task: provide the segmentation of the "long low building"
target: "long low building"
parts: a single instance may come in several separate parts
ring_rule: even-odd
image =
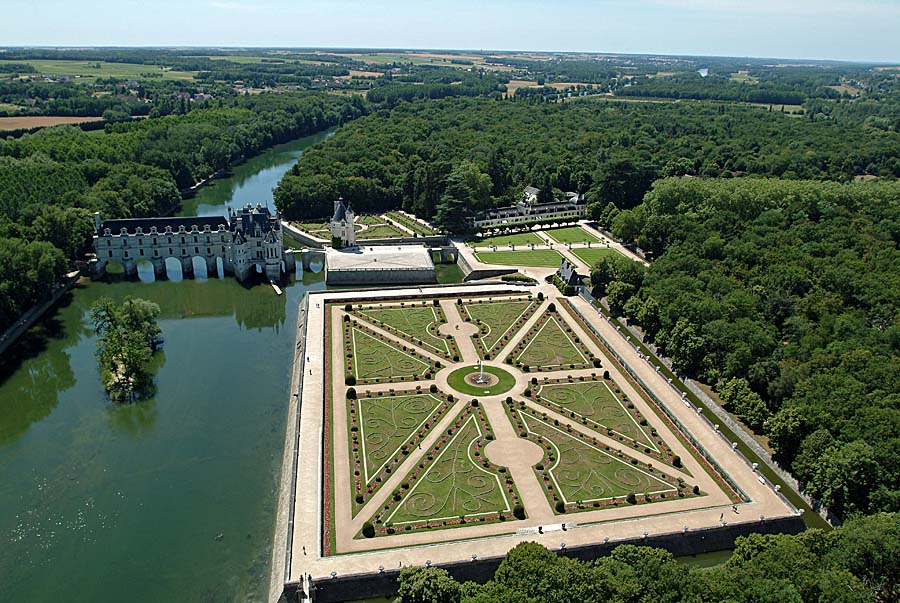
[[[523,200],[519,201],[516,205],[484,211],[476,215],[473,222],[476,228],[493,228],[553,219],[568,220],[577,220],[587,217],[587,206],[583,197],[574,192],[566,193],[566,199],[547,203],[537,203],[537,189],[528,186],[523,195]]]
[[[429,284],[436,283],[436,273],[430,250],[424,246],[405,245],[401,246],[384,246],[354,247],[342,249],[327,249],[325,263],[327,284],[358,285]]]

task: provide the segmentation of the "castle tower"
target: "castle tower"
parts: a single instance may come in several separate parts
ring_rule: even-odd
[[[355,215],[349,205],[345,205],[341,197],[335,203],[335,211],[330,224],[330,230],[334,247],[341,248],[355,246],[356,244],[354,223]]]

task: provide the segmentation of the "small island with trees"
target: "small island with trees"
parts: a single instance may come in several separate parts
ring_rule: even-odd
[[[131,402],[147,396],[152,388],[151,360],[162,342],[161,331],[156,320],[160,312],[159,306],[155,303],[139,298],[127,298],[120,306],[108,298],[101,298],[91,308],[91,317],[97,336],[97,358],[102,383],[110,399],[117,402]]]

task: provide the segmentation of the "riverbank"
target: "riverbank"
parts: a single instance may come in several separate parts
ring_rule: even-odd
[[[39,305],[31,308],[18,319],[16,323],[7,329],[0,337],[0,354],[4,354],[10,346],[14,343],[25,333],[50,309],[59,302],[63,295],[73,288],[81,276],[81,271],[77,270],[67,274],[63,282],[58,285],[47,299]]]
[[[306,292],[325,288],[324,274],[307,272],[286,282],[279,297],[269,285],[246,288],[233,279],[140,282],[117,279],[77,282],[72,292],[50,307],[4,355],[0,376],[0,533],[5,539],[0,551],[0,601],[47,601],[58,597],[59,586],[78,576],[78,587],[65,596],[75,603],[126,599],[138,603],[162,601],[256,601],[265,599],[269,586],[273,531],[281,471],[291,363],[298,307]],[[159,303],[165,347],[154,356],[154,396],[133,404],[112,404],[105,395],[98,372],[89,309],[100,296],[120,301],[129,295]],[[225,214],[229,205],[272,202],[272,188],[305,149],[327,133],[270,149],[233,169],[234,175],[212,181],[187,203],[209,215]],[[134,576],[153,576],[135,589]]]

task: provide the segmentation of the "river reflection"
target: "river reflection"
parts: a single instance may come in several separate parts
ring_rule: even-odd
[[[51,601],[62,595],[69,601],[257,601],[266,594],[297,310],[305,291],[325,288],[322,274],[305,273],[285,284],[279,297],[269,285],[243,286],[233,278],[142,283],[137,281],[88,282],[75,289],[55,311],[0,358],[0,601]],[[119,301],[130,295],[159,303],[164,350],[154,358],[155,395],[132,405],[115,405],[108,400],[100,382],[95,355],[96,341],[88,315],[91,305],[103,295]],[[308,141],[275,150],[262,179],[254,181],[250,163],[240,166],[243,190],[268,194],[233,201],[271,203],[271,188],[281,175],[267,170],[277,163],[283,174]],[[196,202],[212,206],[216,201],[203,191]]]

